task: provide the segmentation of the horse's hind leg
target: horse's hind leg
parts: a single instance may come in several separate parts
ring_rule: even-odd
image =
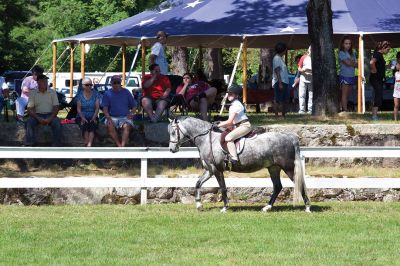
[[[268,167],[268,168],[273,185],[273,192],[270,199],[268,203],[262,210],[263,211],[267,211],[271,210],[274,203],[279,194],[282,189],[282,186],[280,178],[280,174],[281,168],[277,166],[270,166],[272,167]]]
[[[201,196],[201,188],[204,183],[208,180],[210,179],[211,175],[209,171],[207,170],[205,170],[202,176],[199,177],[199,179],[196,184],[195,189],[196,189],[195,194],[196,207],[199,211],[200,210],[202,209]]]
[[[223,172],[216,171],[215,174],[217,180],[219,184],[222,196],[223,202],[224,202],[224,206],[221,210],[221,212],[225,213],[229,207],[229,203],[227,195],[227,190],[224,178]]]

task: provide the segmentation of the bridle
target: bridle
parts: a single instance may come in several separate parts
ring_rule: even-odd
[[[182,130],[177,121],[175,121],[173,126],[171,123],[171,126],[176,128],[177,141],[171,140],[168,142],[173,143],[177,145],[178,147],[186,142],[195,141],[195,139],[201,136],[203,136],[211,132],[212,128],[212,127],[201,133],[193,137],[191,137],[185,134]],[[181,138],[181,133],[183,136],[183,138]],[[185,139],[186,137],[186,140],[182,141],[181,140]]]

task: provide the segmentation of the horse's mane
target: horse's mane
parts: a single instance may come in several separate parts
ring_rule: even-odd
[[[178,120],[176,121],[183,122],[188,122],[194,125],[196,125],[197,128],[206,130],[211,128],[211,123],[207,121],[206,121],[196,118],[188,116],[179,116],[175,118]]]

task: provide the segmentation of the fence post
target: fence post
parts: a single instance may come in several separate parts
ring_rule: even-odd
[[[146,183],[148,166],[148,162],[147,158],[141,158],[141,177],[142,181],[141,192],[141,205],[146,205],[147,203],[147,188]]]

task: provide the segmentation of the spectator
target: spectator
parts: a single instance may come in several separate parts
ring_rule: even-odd
[[[207,113],[208,107],[214,103],[217,92],[217,89],[209,86],[209,84],[205,82],[200,80],[195,82],[191,73],[185,73],[183,76],[183,83],[177,88],[176,93],[183,96],[188,104],[192,110],[199,111],[203,120],[207,121],[208,119]]]
[[[103,112],[105,116],[106,120],[107,129],[109,134],[114,141],[118,147],[123,147],[127,144],[130,132],[133,127],[133,117],[137,104],[132,95],[129,91],[121,86],[121,77],[117,75],[113,75],[111,79],[112,89],[105,92],[103,96],[102,101]],[[120,142],[116,129],[116,128],[122,128],[122,138]]]
[[[230,156],[230,160],[232,165],[239,165],[240,163],[237,153],[236,149],[235,140],[248,134],[251,130],[251,125],[247,116],[245,107],[239,99],[242,92],[242,88],[235,84],[229,87],[228,92],[228,99],[231,103],[229,110],[229,116],[227,120],[219,123],[217,127],[229,128],[233,128],[231,132],[227,134],[225,138]]]
[[[53,135],[52,138],[52,145],[56,147],[60,146],[61,142],[61,125],[59,120],[57,116],[59,109],[59,104],[56,91],[48,88],[48,77],[42,74],[36,76],[36,80],[38,85],[38,89],[30,92],[28,104],[28,112],[30,116],[26,124],[26,137],[25,146],[31,146],[35,144],[35,139],[34,132],[35,128],[38,124],[47,125],[51,126]]]
[[[398,113],[400,102],[400,63],[399,61],[396,65],[395,80],[393,98],[394,96],[394,119],[396,122],[398,117]]]
[[[297,88],[299,86],[300,80],[300,73],[297,67],[297,72],[296,70],[294,81],[292,86],[293,88]],[[300,63],[300,61],[303,56],[304,55],[299,54],[297,56],[296,54],[295,61],[294,59],[296,65],[298,66]]]
[[[390,50],[391,46],[388,41],[381,41],[383,42],[378,42],[370,61],[370,72],[371,72],[369,80],[374,90],[374,101],[372,111],[372,120],[379,120],[377,115],[378,109],[382,107],[383,94],[384,78],[385,80],[386,63],[384,59],[383,54],[387,54]]]
[[[9,91],[8,84],[6,82],[4,77],[0,76],[0,113],[1,115],[4,105],[4,99],[9,97],[8,96]]]
[[[308,93],[308,100],[307,113],[311,114],[313,105],[313,98],[312,75],[312,70],[311,49],[311,45],[307,51],[305,55],[303,55],[299,62],[298,70],[300,74],[299,93],[299,113],[303,115],[306,111],[306,105],[307,91]]]
[[[289,100],[289,88],[288,84],[289,84],[288,72],[287,67],[283,59],[284,56],[287,50],[287,46],[283,43],[276,43],[275,50],[276,54],[273,59],[273,74],[272,85],[274,89],[274,111],[276,116],[278,116],[278,112],[281,111],[283,118],[286,114],[286,110]]]
[[[352,42],[347,35],[342,38],[339,49],[339,56],[338,54],[340,67],[339,79],[341,91],[341,107],[343,112],[347,112],[348,96],[350,93],[354,84],[354,80],[355,68],[357,65],[357,61],[355,52],[353,50]]]
[[[396,68],[397,64],[399,64],[400,62],[400,51],[396,53],[396,59],[394,60],[392,60],[391,64],[391,68],[393,71],[393,75],[395,78],[395,74],[397,71],[397,66]]]
[[[158,41],[152,46],[151,50],[150,61],[149,65],[157,64],[160,66],[161,74],[166,75],[168,74],[168,64],[165,53],[166,44],[168,35],[163,31],[159,31],[156,36]]]
[[[23,122],[23,119],[25,111],[31,91],[36,90],[38,89],[38,85],[37,80],[38,75],[42,75],[44,70],[41,66],[35,65],[32,69],[32,76],[26,77],[22,82],[21,89],[21,93],[20,97],[18,97],[16,101],[17,121]]]
[[[99,99],[97,91],[93,90],[93,84],[90,78],[84,78],[82,81],[83,90],[76,96],[77,100],[77,113],[76,122],[79,126],[82,132],[82,134],[86,147],[91,147],[92,145],[96,129],[97,129],[98,121],[99,103]]]
[[[142,81],[143,95],[141,103],[145,111],[148,115],[153,123],[157,122],[168,105],[170,101],[171,84],[167,76],[160,74],[160,68],[158,64],[152,64],[149,68],[151,74],[144,76]],[[154,108],[156,110],[154,113]]]

